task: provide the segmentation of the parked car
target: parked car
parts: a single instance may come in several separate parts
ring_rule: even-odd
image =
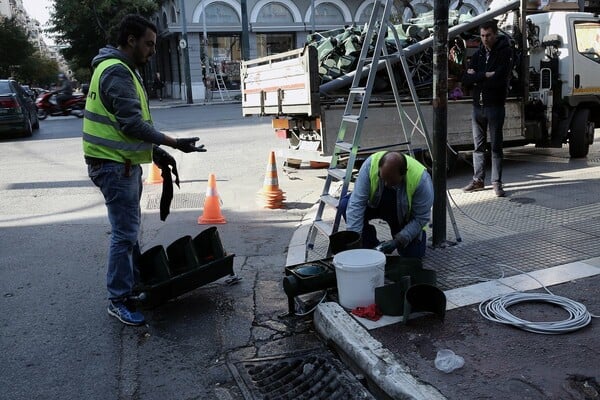
[[[37,110],[34,99],[14,80],[0,80],[0,136],[10,136],[15,135],[32,136],[33,130],[39,128],[39,121],[37,115]]]

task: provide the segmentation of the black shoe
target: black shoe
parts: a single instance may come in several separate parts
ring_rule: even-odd
[[[506,193],[503,188],[503,186],[501,182],[494,182],[493,185],[493,189],[497,197],[505,197]]]
[[[483,182],[481,181],[473,180],[471,183],[466,186],[462,188],[463,192],[473,192],[483,190],[485,186]]]

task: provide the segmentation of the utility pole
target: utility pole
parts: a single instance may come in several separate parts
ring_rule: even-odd
[[[311,7],[312,7],[311,11],[312,21],[312,33],[314,34],[316,31],[316,17],[315,12],[316,14],[316,9],[315,4],[316,0],[312,0]]]
[[[186,86],[186,90],[187,104],[192,104],[193,100],[190,68],[189,55],[187,35],[187,24],[185,10],[185,0],[181,0],[179,1],[181,13],[182,27],[182,39],[180,42],[180,46],[183,50],[185,82]]]
[[[241,46],[242,60],[249,60],[249,31],[247,11],[247,0],[241,0],[242,33],[241,40]]]
[[[447,200],[446,192],[447,188],[446,175],[446,169],[447,155],[446,151],[447,141],[447,106],[448,88],[447,84],[448,76],[448,30],[449,0],[434,0],[434,24],[433,63],[433,169],[433,178],[434,198],[432,223],[433,221],[432,243],[434,247],[442,247],[446,240],[446,222]]]

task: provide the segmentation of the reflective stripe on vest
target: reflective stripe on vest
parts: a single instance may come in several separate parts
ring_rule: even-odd
[[[423,174],[426,168],[418,161],[411,157],[404,155],[407,166],[407,171],[405,180],[408,205],[408,215],[411,211],[412,199]],[[371,157],[371,163],[369,172],[370,180],[370,192],[369,201],[372,203],[379,188],[379,163],[381,159],[387,152],[385,151],[375,153]]]
[[[144,121],[152,124],[146,93],[136,75],[125,63],[117,59],[108,59],[100,63],[95,70],[91,80],[84,114],[83,129],[83,149],[86,156],[124,162],[128,160],[133,164],[147,163],[152,161],[152,143],[142,141],[123,133],[115,116],[106,109],[101,100],[99,87],[102,74],[107,68],[117,64],[124,66],[131,74],[140,103]]]

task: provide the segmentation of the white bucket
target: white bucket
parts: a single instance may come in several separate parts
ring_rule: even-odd
[[[345,308],[351,309],[368,306],[375,302],[375,297],[374,292],[375,288],[384,285],[384,279],[386,258],[384,254],[378,251],[369,249],[354,249],[341,252],[334,256],[333,261],[336,271],[337,285],[340,305]]]

